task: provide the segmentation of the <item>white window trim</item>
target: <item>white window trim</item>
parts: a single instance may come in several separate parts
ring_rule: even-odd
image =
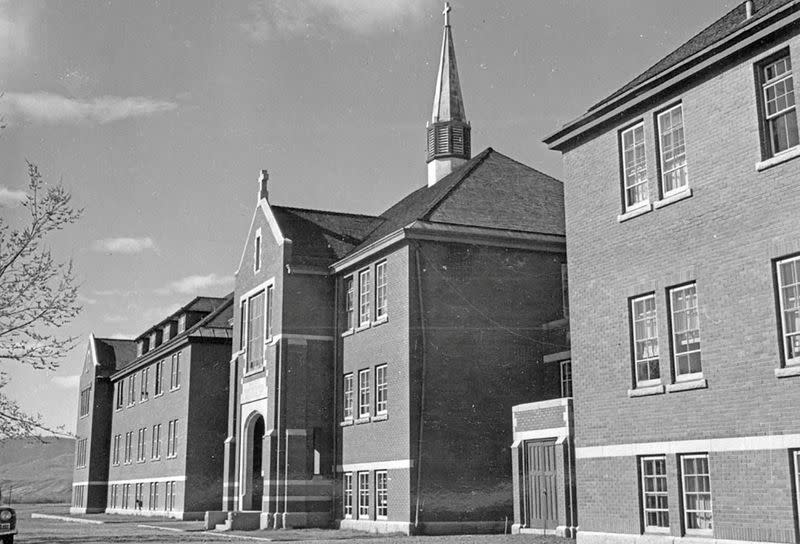
[[[659,352],[657,359],[659,363],[659,378],[655,379],[639,380],[638,375],[638,365],[639,361],[636,354],[636,343],[637,339],[635,329],[635,302],[647,298],[653,298],[656,302],[655,293],[650,293],[630,298],[629,310],[631,317],[631,335],[633,346],[633,358],[635,385],[636,389],[650,388],[662,384],[661,367],[660,363],[661,345],[658,346]],[[655,322],[656,331],[658,331],[658,327],[657,308],[656,311],[656,324]],[[655,339],[658,340],[657,334]]]
[[[355,417],[355,411],[356,381],[355,374],[351,372],[343,374],[342,391],[342,399],[343,397],[342,412],[344,421],[352,421]],[[351,403],[350,410],[350,416],[346,415],[345,394],[346,390],[345,387],[345,383],[348,377],[350,377],[351,386],[350,393],[350,399]]]
[[[372,402],[371,393],[371,369],[367,368],[358,371],[358,386],[357,390],[358,394],[357,398],[358,414],[358,419],[370,418],[371,412],[371,406]],[[368,398],[366,404],[362,404],[362,375],[366,375],[366,390]],[[362,407],[366,407],[366,412],[362,411]]]
[[[660,170],[659,175],[659,182],[662,196],[660,200],[656,202],[656,207],[664,206],[671,197],[679,197],[669,201],[669,203],[685,198],[691,195],[688,173],[688,158],[686,158],[686,138],[685,119],[682,108],[682,101],[665,110],[660,112],[656,116],[656,124]],[[676,109],[681,109],[682,127],[684,135],[684,145],[685,149],[684,153],[686,164],[683,166],[687,169],[686,180],[686,184],[670,191],[664,191],[664,179],[666,172],[664,164],[664,152],[661,140],[661,128],[662,118]]]
[[[375,488],[375,520],[388,520],[388,472],[385,470],[377,470],[374,472]],[[378,514],[379,502],[379,489],[378,491],[379,474],[384,475],[384,491],[386,498],[385,509],[386,507],[386,514]]]
[[[776,276],[778,283],[777,287],[779,300],[779,310],[780,340],[781,342],[780,351],[782,359],[782,368],[792,368],[800,366],[800,357],[791,358],[788,356],[786,342],[788,338],[785,315],[785,302],[783,294],[783,287],[785,283],[782,279],[781,269],[780,268],[781,264],[791,262],[800,261],[800,254],[794,256],[781,259],[775,261],[776,272]],[[790,375],[789,371],[784,374]]]
[[[357,278],[356,274],[351,274],[343,278],[344,304],[344,322],[346,328],[342,334],[342,336],[351,334],[356,330],[358,318],[356,306],[357,288]],[[351,310],[353,315],[352,320],[352,324],[348,325],[348,310],[347,306],[348,302],[348,291],[347,284],[349,280],[351,282],[352,306]]]
[[[358,279],[358,298],[357,302],[358,306],[356,332],[370,327],[372,316],[372,298],[374,298],[374,293],[366,293],[366,317],[362,312],[363,285],[372,288],[371,284],[372,280],[371,273],[371,268],[366,268],[359,271],[357,275]],[[363,281],[364,276],[367,276],[367,280]]]
[[[262,262],[263,240],[261,230],[259,227],[256,231],[254,239],[254,265],[253,269],[254,273],[258,273],[262,268]]]
[[[268,287],[272,287],[275,289],[276,282],[275,277],[270,277],[269,279],[245,292],[239,296],[239,304],[245,306],[245,321],[243,334],[244,344],[241,348],[241,355],[244,359],[243,372],[243,378],[261,372],[266,368],[265,364],[258,368],[250,371],[247,368],[247,328],[249,320],[249,308],[247,302],[250,297],[263,290],[265,294],[265,313],[266,311],[266,292]],[[264,351],[262,360],[266,362],[266,346],[272,344],[276,343],[279,335],[273,335],[273,338],[268,342],[266,338],[266,316],[265,314],[264,329]],[[273,306],[274,304],[274,290],[273,292]]]
[[[344,474],[342,479],[343,485],[343,515],[345,519],[353,519],[354,505],[354,483],[353,472],[349,472]],[[346,501],[347,495],[347,488],[346,483],[348,480],[349,477],[349,485],[350,511],[351,512],[347,513],[347,505]]]
[[[370,519],[370,510],[372,505],[370,483],[370,471],[361,471],[356,474],[358,474],[358,499],[357,506],[358,504],[357,519]],[[361,476],[366,475],[367,502],[366,506],[366,514],[361,514],[361,501],[362,493]]]
[[[785,153],[800,148],[800,144],[788,148],[782,151],[777,152],[773,150],[772,135],[770,125],[771,120],[785,114],[793,109],[797,112],[797,104],[772,114],[768,114],[767,109],[768,100],[766,94],[767,86],[772,86],[785,79],[792,78],[793,82],[793,94],[794,92],[794,67],[790,68],[786,73],[770,81],[766,80],[764,72],[766,67],[771,65],[784,58],[788,58],[791,64],[791,53],[787,50],[784,55],[779,56],[768,62],[763,63],[759,65],[760,84],[761,92],[760,98],[762,102],[764,128],[769,154],[769,158],[775,158]]]
[[[687,536],[696,535],[708,536],[713,534],[713,529],[692,529],[688,528],[686,501],[686,475],[685,471],[684,460],[695,458],[705,458],[708,466],[709,482],[709,489],[710,509],[712,516],[712,528],[714,523],[713,518],[713,491],[710,485],[710,460],[708,454],[705,453],[701,454],[684,454],[679,457],[681,481],[681,506],[682,522]]]
[[[388,320],[388,271],[387,260],[382,260],[375,264],[374,281],[374,311],[373,324],[379,324]],[[379,291],[378,280],[378,271],[381,267],[383,268],[384,288],[385,292],[384,311],[383,315],[378,315],[379,313],[378,295]]]
[[[703,380],[702,363],[702,337],[700,332],[699,319],[700,312],[699,309],[699,297],[696,282],[692,282],[668,289],[669,314],[670,322],[670,334],[672,366],[675,383],[692,382]],[[698,350],[701,355],[701,371],[679,375],[677,363],[677,355],[675,347],[675,338],[674,305],[672,298],[674,292],[688,288],[693,286],[695,290],[695,296],[697,300],[698,324],[698,334],[701,338],[701,348]],[[672,388],[672,392],[680,389]]]
[[[663,460],[666,466],[666,455],[654,455],[652,456],[644,456],[640,457],[640,483],[642,491],[641,494],[642,521],[643,528],[646,533],[670,533],[670,527],[651,526],[647,524],[647,516],[645,474],[644,466],[646,461]],[[663,475],[667,481],[668,489],[669,485],[668,474]]]
[[[388,365],[384,363],[375,367],[375,415],[384,415],[388,414]],[[382,410],[378,408],[379,396],[378,373],[378,369],[383,369],[384,384],[384,388],[386,391],[386,397],[385,406]]]
[[[621,149],[622,169],[623,211],[619,220],[622,221],[650,210],[651,206],[649,191],[649,177],[643,182],[647,190],[647,197],[642,201],[629,205],[628,200],[628,190],[626,173],[627,167],[625,157],[624,137],[626,133],[633,132],[640,127],[642,128],[645,148],[645,169],[647,168],[646,145],[646,135],[644,129],[644,120],[637,123],[619,132],[619,144]],[[623,216],[630,216],[622,219]]]

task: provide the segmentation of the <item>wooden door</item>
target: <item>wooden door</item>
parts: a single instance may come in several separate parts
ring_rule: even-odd
[[[557,494],[556,447],[554,441],[532,441],[526,443],[526,485],[528,509],[528,527],[554,530],[557,525],[557,511],[558,499]]]

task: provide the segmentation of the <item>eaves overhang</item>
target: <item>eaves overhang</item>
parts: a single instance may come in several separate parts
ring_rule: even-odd
[[[684,83],[702,72],[796,22],[800,19],[798,8],[799,0],[795,0],[761,17],[755,19],[738,30],[692,55],[664,71],[643,82],[603,105],[566,124],[559,130],[547,136],[542,140],[550,150],[562,151],[583,135],[619,118],[626,112],[680,84]]]

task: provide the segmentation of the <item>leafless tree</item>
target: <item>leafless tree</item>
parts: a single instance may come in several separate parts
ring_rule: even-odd
[[[16,402],[3,393],[9,382],[8,375],[1,367],[8,364],[28,365],[36,369],[54,370],[77,342],[77,337],[59,336],[58,329],[71,321],[81,310],[77,297],[78,293],[71,260],[60,261],[55,258],[47,244],[49,236],[78,220],[84,210],[71,207],[71,196],[61,184],[49,185],[44,182],[37,166],[28,162],[29,183],[26,196],[21,205],[27,210],[20,225],[14,228],[0,214],[0,439],[12,436],[32,436],[42,431],[53,431],[44,425],[39,415],[26,413]]]

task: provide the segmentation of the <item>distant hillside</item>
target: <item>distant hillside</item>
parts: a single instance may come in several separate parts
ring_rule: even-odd
[[[7,501],[10,487],[12,494],[11,500],[15,503],[52,502],[69,502],[71,498],[71,490],[75,443],[73,438],[59,438],[47,437],[43,443],[36,440],[15,438],[0,440],[0,484],[2,488],[3,502]]]

